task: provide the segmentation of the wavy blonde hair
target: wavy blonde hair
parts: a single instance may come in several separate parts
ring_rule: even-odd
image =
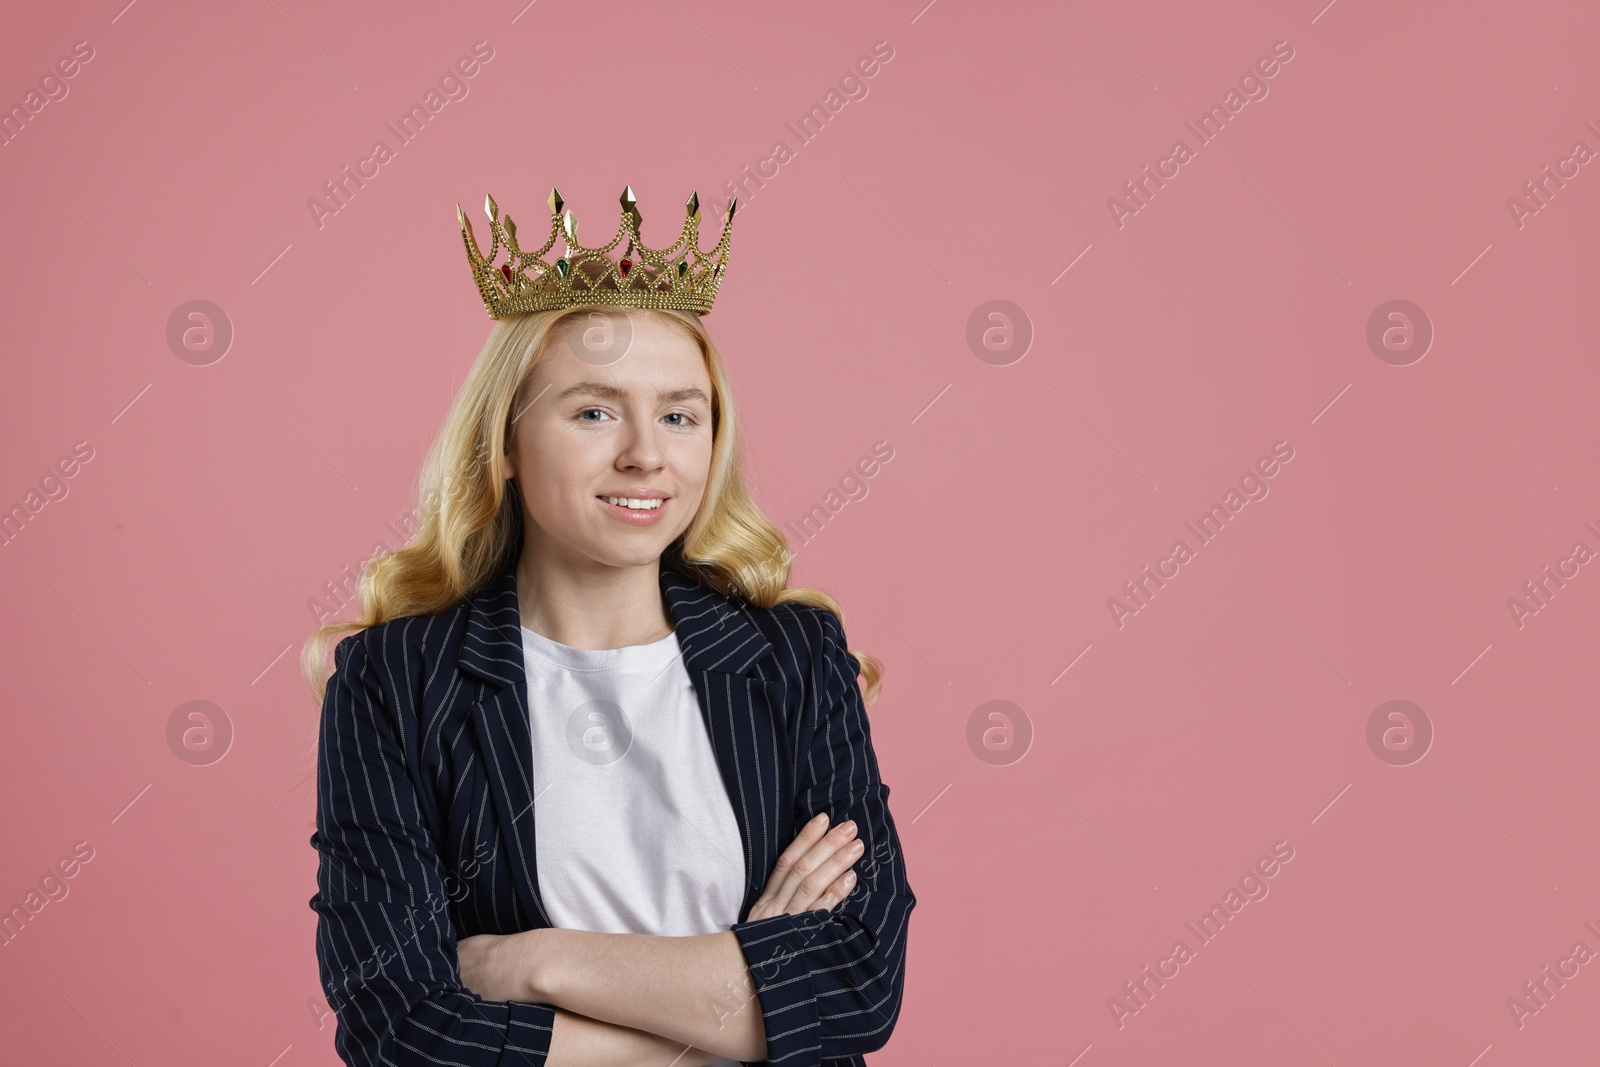
[[[400,617],[442,613],[478,592],[522,550],[522,502],[503,465],[513,431],[512,407],[562,322],[597,309],[580,306],[510,316],[497,320],[428,453],[419,477],[418,529],[407,545],[369,561],[359,578],[360,616],[319,626],[301,648],[300,669],[319,709],[333,669],[327,660],[336,637]],[[655,314],[676,325],[699,344],[712,382],[713,459],[702,502],[687,530],[662,553],[662,564],[715,590],[765,608],[792,601],[824,608],[843,621],[842,609],[822,589],[788,586],[791,554],[786,538],[751,499],[742,476],[739,427],[729,379],[715,344],[693,312],[629,309],[629,314]],[[866,653],[851,650],[867,683],[864,702],[875,702],[883,681],[882,663]]]

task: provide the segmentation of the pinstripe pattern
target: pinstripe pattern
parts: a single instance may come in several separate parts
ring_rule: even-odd
[[[514,566],[509,566],[478,594],[442,614],[394,619],[340,640],[321,718],[316,831],[311,840],[319,855],[316,946],[323,989],[337,1017],[335,1049],[351,1065],[544,1065],[554,1017],[550,1005],[487,1001],[461,987],[456,950],[458,938],[552,926],[539,894],[530,758],[531,735]],[[825,810],[832,824],[854,818],[864,847],[854,892],[836,909],[736,923],[732,928],[743,950],[766,1026],[768,1061],[786,1067],[864,1067],[863,1054],[883,1047],[899,1014],[912,895],[844,631],[833,613],[794,603],[763,611],[662,567],[661,588],[738,823],[749,877],[739,915],[747,916],[780,855],[809,818]]]

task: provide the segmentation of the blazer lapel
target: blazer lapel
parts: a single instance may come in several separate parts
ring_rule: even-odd
[[[781,681],[768,681],[760,666],[775,651],[742,604],[662,566],[659,579],[664,603],[675,628],[686,671],[693,683],[743,844],[747,885],[738,920],[744,922],[781,850],[793,834],[793,766],[779,744],[784,695]],[[514,562],[468,601],[467,621],[457,667],[489,684],[471,710],[505,852],[510,858],[517,897],[537,928],[553,926],[539,891],[532,770],[530,713]]]
[[[502,847],[509,858],[517,898],[536,928],[553,926],[538,891],[532,788],[531,735],[514,563],[469,600],[465,633],[458,661],[458,669],[475,675],[490,685],[470,710],[486,770],[487,786],[496,812]]]
[[[696,691],[721,774],[738,825],[744,852],[745,892],[737,921],[744,922],[779,854],[792,841],[794,772],[787,745],[781,745],[785,689],[775,662],[768,662],[772,681],[761,668],[769,656],[775,661],[775,650],[741,603],[663,567],[660,578],[664,599],[675,626],[686,669]]]

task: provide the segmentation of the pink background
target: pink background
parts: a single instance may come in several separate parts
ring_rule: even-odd
[[[325,5],[283,0],[227,6],[117,1],[14,6],[0,49],[0,104],[15,104],[80,39],[95,55],[1,152],[6,352],[0,401],[0,506],[20,505],[79,440],[94,453],[0,553],[0,595],[6,606],[0,904],[11,909],[81,840],[94,855],[0,952],[6,1063],[332,1065],[332,1025],[313,957],[314,791],[299,753],[318,720],[294,665],[318,596],[410,510],[419,460],[489,327],[465,265],[453,213],[491,193],[530,230],[557,183],[592,240],[613,231],[623,184],[637,190],[647,239],[667,243],[691,188],[708,202],[783,139],[795,156],[740,206],[727,282],[708,322],[735,373],[759,500],[775,522],[795,523],[881,440],[894,455],[798,554],[796,578],[840,597],[852,643],[888,664],[874,735],[916,893],[903,1014],[877,1064],[1545,1064],[1591,1062],[1600,1051],[1600,963],[1588,963],[1519,1028],[1506,1002],[1582,942],[1600,952],[1595,636],[1600,565],[1591,562],[1519,627],[1507,603],[1581,541],[1599,551],[1595,265],[1600,179],[1588,164],[1520,227],[1506,203],[1600,126],[1595,9],[1578,3],[1048,4],[589,4]],[[480,40],[494,58],[320,229],[306,204]],[[1120,629],[1106,603],[1159,558],[1279,440],[1295,457]],[[1395,298],[1420,305],[1437,335],[1423,359],[1396,367],[1367,345],[1368,317]],[[195,298],[220,305],[236,333],[224,358],[197,367],[168,347],[168,316]],[[187,700],[213,701],[235,733],[223,760],[195,767],[168,747],[168,719]],[[1210,945],[1186,930],[1279,841],[1294,855]],[[1032,322],[1032,347],[980,358],[965,340],[969,316],[990,299],[1014,301]],[[810,144],[786,129],[881,40],[894,54]],[[1294,52],[1210,145],[1185,130],[1281,40]],[[1366,738],[1374,709],[1395,698],[1421,706],[1434,740],[1386,762]],[[1182,137],[1196,156],[1119,228],[1106,203]],[[1196,956],[1120,1027],[1107,1003],[1182,938]],[[994,749],[979,741],[992,700],[1015,704]]]

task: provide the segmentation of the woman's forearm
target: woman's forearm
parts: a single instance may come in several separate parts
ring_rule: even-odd
[[[512,936],[524,940],[516,956],[529,1001],[549,1003],[580,1015],[661,1036],[677,1043],[743,1061],[758,1062],[766,1058],[766,1035],[761,1009],[739,942],[732,932],[692,936],[600,933],[551,927]]]
[[[547,1060],[549,1067],[704,1067],[720,1054],[653,1034],[599,1020],[557,1008]]]

